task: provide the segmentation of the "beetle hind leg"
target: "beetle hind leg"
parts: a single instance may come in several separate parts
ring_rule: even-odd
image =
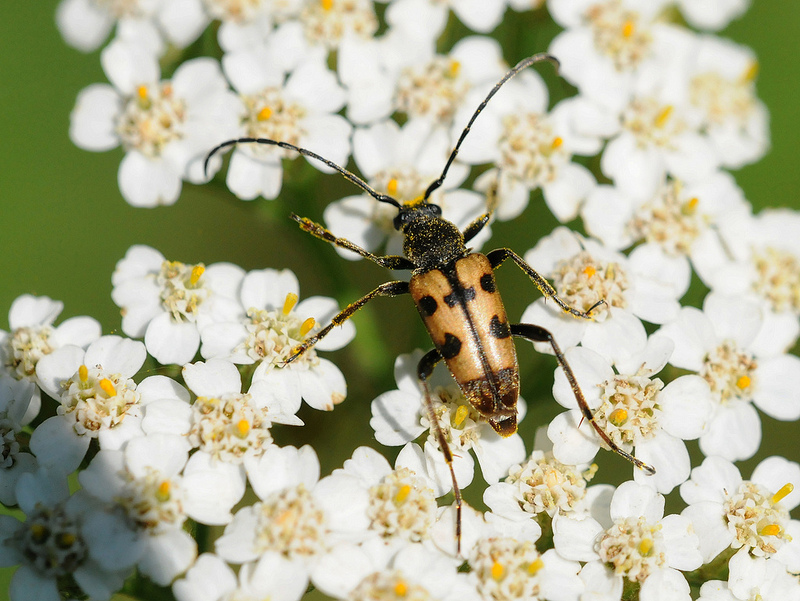
[[[442,356],[437,349],[433,349],[424,355],[418,365],[418,377],[423,387],[423,403],[429,419],[431,427],[443,454],[451,476],[456,507],[456,533],[457,555],[461,555],[462,498],[453,467],[453,456],[450,448],[435,412],[434,406],[428,381],[436,365],[442,360]]]
[[[621,456],[650,475],[655,474],[655,468],[637,458],[614,443],[608,435],[596,421],[593,413],[587,403],[574,374],[563,353],[550,332],[544,328],[530,324],[511,324],[510,328],[512,335],[524,338],[534,342],[544,342],[549,343],[555,354],[559,364],[563,369],[577,402],[584,419],[586,419],[611,451]]]

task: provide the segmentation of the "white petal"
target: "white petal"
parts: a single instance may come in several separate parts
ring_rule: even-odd
[[[722,504],[708,501],[702,501],[688,506],[681,514],[691,521],[695,533],[698,537],[699,543],[699,548],[702,558],[705,563],[709,562],[720,553],[729,547],[734,540],[734,534],[728,529],[727,518],[723,517],[723,509]]]
[[[59,30],[66,43],[84,52],[91,52],[99,48],[109,35],[114,24],[114,20],[107,11],[102,10],[89,0],[62,0],[57,7],[56,20]]]
[[[205,553],[200,556],[192,567],[187,572],[185,578],[177,581],[172,586],[172,591],[178,601],[215,601],[236,588],[237,584],[236,576],[232,569],[219,557],[210,553]]]
[[[213,397],[218,397],[228,394],[241,392],[241,376],[234,363],[221,359],[210,359],[206,362],[199,362],[192,364],[188,364],[183,367],[182,374],[187,386],[198,396]]]
[[[109,44],[101,53],[100,57],[104,72],[113,85],[124,95],[131,96],[135,94],[138,86],[155,84],[159,80],[160,72],[156,58],[146,50],[134,44],[118,40]]]
[[[634,468],[634,480],[638,483],[652,487],[662,494],[668,494],[674,488],[687,480],[690,474],[691,467],[689,455],[685,445],[681,440],[670,435],[661,430],[655,437],[637,443],[635,449],[635,456],[656,469],[656,474],[650,475],[638,468]]]
[[[714,407],[712,403],[710,387],[705,379],[694,375],[679,376],[667,385],[660,393],[662,412],[661,424],[668,433],[684,440],[690,440],[698,438],[704,431],[709,420],[713,413]]]
[[[593,561],[599,558],[595,548],[596,539],[603,531],[602,526],[591,517],[567,517],[557,513],[553,520],[554,545],[557,552],[566,559],[578,561]]]
[[[574,465],[592,462],[600,447],[599,441],[590,424],[582,422],[582,415],[579,410],[575,409],[560,414],[552,420],[547,430],[548,436],[553,443],[553,454],[561,462],[568,465]]]
[[[197,544],[189,533],[178,528],[174,528],[151,537],[147,541],[147,549],[139,563],[139,570],[160,586],[167,586],[177,576],[189,568],[197,555]]]
[[[614,520],[632,517],[644,517],[648,523],[654,524],[662,519],[664,511],[664,497],[651,488],[632,481],[627,481],[620,485],[614,495],[611,505],[611,516]]]
[[[47,419],[35,429],[31,436],[30,445],[31,451],[36,455],[39,465],[66,474],[72,473],[77,469],[87,452],[91,438],[87,436],[80,436],[75,433],[74,428],[75,421],[73,417],[69,416],[55,416]]]
[[[118,183],[122,194],[126,201],[133,206],[149,208],[159,205],[169,205],[174,204],[180,194],[181,188],[181,178],[179,173],[165,161],[158,159],[149,159],[135,150],[130,150],[122,160],[118,173]]]
[[[207,453],[197,452],[191,458],[185,468],[181,485],[185,496],[183,505],[188,516],[201,523],[209,525],[222,525],[230,522],[232,518],[231,510],[235,504],[239,502],[244,494],[246,481],[244,469],[240,466],[230,464],[211,458]]]
[[[110,335],[101,337],[87,348],[84,361],[87,366],[101,366],[105,370],[112,373],[118,373],[124,376],[131,377],[137,373],[146,359],[146,352],[144,346],[141,342],[127,339],[117,336]]]
[[[666,568],[656,570],[643,582],[639,593],[641,601],[691,601],[690,588],[686,578],[677,570]]]
[[[56,579],[47,577],[42,574],[31,565],[23,564],[16,571],[11,578],[9,586],[9,598],[15,601],[27,601],[31,600],[42,601],[61,601],[62,597],[59,593],[57,586]]]
[[[775,357],[759,359],[756,371],[757,383],[753,392],[753,401],[757,407],[771,417],[784,421],[793,421],[800,418],[800,358],[793,355],[781,355]]]
[[[152,434],[147,436],[136,438],[130,441],[123,451],[127,467],[133,476],[139,478],[150,477],[153,472],[159,473],[163,478],[170,478],[180,473],[186,464],[190,447],[185,437],[168,434]]]
[[[317,366],[299,375],[301,390],[303,398],[308,404],[316,409],[329,411],[346,398],[347,386],[343,375],[337,366],[328,360],[320,358]]]
[[[709,424],[708,431],[700,437],[700,448],[705,456],[718,455],[726,459],[733,461],[748,459],[756,453],[761,441],[761,423],[757,412],[750,403],[742,402],[737,402],[732,404],[717,406],[716,413]]]
[[[163,313],[149,323],[145,336],[145,344],[149,353],[162,365],[175,364],[182,365],[192,360],[196,355],[200,342],[200,336],[195,324],[187,322],[175,323],[169,313]]]
[[[70,116],[70,127],[69,132],[70,138],[75,145],[86,150],[101,152],[115,148],[121,143],[115,128],[115,123],[122,109],[122,100],[114,88],[106,84],[93,84],[82,90],[78,95],[75,106]]]

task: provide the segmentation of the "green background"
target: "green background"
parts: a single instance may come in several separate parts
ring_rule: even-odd
[[[103,323],[104,333],[119,333],[119,310],[110,300],[112,270],[132,244],[149,244],[169,258],[191,263],[229,261],[248,269],[269,267],[293,269],[301,281],[301,298],[317,293],[335,297],[344,306],[390,276],[374,264],[342,261],[330,247],[300,232],[287,216],[291,210],[320,221],[324,203],[355,192],[345,181],[333,176],[320,176],[297,161],[286,168],[283,192],[277,201],[240,202],[219,183],[197,188],[187,184],[176,206],[136,210],[125,203],[118,190],[116,176],[122,152],[92,153],[76,148],[68,139],[69,114],[79,91],[91,83],[107,81],[99,65],[99,52],[85,55],[63,44],[54,24],[55,1],[25,0],[4,2],[0,33],[0,328],[7,328],[7,309],[19,294],[46,295],[65,302],[63,317],[89,314]],[[281,444],[311,442],[320,454],[324,473],[338,466],[360,443],[379,448],[369,429],[369,401],[394,386],[392,367],[395,355],[430,344],[408,299],[384,299],[375,301],[354,319],[359,333],[355,341],[332,357],[345,373],[349,387],[348,399],[330,415],[303,409],[307,428],[275,430]],[[759,94],[771,111],[772,150],[763,160],[736,173],[738,183],[755,207],[776,206],[799,207],[800,171],[795,167],[800,89],[800,14],[790,2],[756,2],[748,13],[724,32],[727,36],[754,49],[760,61]],[[528,348],[521,348],[523,395],[532,406],[521,430],[530,448],[534,425],[547,422],[559,409],[548,399],[554,365],[551,357],[538,357]],[[545,49],[557,29],[542,14],[520,15],[509,11],[497,33],[504,42],[506,60],[512,64],[522,57]],[[523,253],[556,224],[536,195],[524,215],[515,221],[493,226],[494,236],[488,247],[507,246]],[[780,423],[763,416],[764,438],[759,458],[774,454],[799,459],[796,423]],[[536,289],[509,265],[497,277],[512,319],[537,297]],[[601,452],[599,480],[617,482],[630,477],[630,468],[617,458]],[[554,96],[568,94],[568,85],[549,77]],[[747,476],[758,459],[739,465]],[[0,585],[0,600],[8,587]]]

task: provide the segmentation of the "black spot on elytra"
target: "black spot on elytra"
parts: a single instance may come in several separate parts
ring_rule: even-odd
[[[494,279],[492,273],[487,273],[482,275],[480,279],[481,288],[485,291],[489,293],[493,293],[496,291],[496,287]]]
[[[509,326],[507,322],[500,322],[498,315],[494,315],[491,320],[490,325],[490,331],[492,335],[496,338],[500,339],[509,337],[511,334]]]
[[[444,343],[441,348],[440,351],[442,355],[445,359],[450,359],[455,357],[459,354],[462,344],[461,340],[456,336],[450,333],[446,333]]]
[[[448,307],[453,307],[459,302],[459,295],[466,302],[472,301],[476,295],[474,287],[467,288],[462,288],[454,291],[443,298]]]
[[[432,316],[436,312],[438,305],[436,300],[430,295],[427,295],[420,298],[418,302],[419,309],[424,316]]]

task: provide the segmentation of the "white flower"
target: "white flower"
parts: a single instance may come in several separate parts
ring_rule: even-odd
[[[59,403],[56,415],[47,419],[33,431],[30,446],[41,465],[68,474],[76,469],[84,457],[92,439],[98,438],[101,448],[119,449],[129,440],[141,435],[142,395],[132,377],[139,371],[146,357],[145,346],[140,342],[115,336],[104,336],[83,349],[69,344],[42,358],[37,367],[38,377],[43,390]]]
[[[696,115],[683,104],[678,103],[671,96],[670,80],[660,84],[665,88],[648,89],[638,92],[623,108],[620,114],[619,128],[609,141],[601,158],[601,171],[623,191],[637,197],[653,197],[667,174],[691,184],[709,176],[722,162]]]
[[[321,561],[314,573],[314,583],[322,592],[331,597],[356,601],[376,601],[389,598],[436,599],[443,601],[476,601],[480,599],[474,587],[468,583],[467,575],[457,571],[458,563],[454,560],[419,544],[406,545],[398,549],[387,547],[377,540],[366,542],[363,546],[341,545]]]
[[[700,437],[700,448],[706,456],[717,455],[733,461],[752,457],[758,449],[761,439],[760,420],[753,404],[771,417],[785,421],[797,420],[800,415],[800,358],[787,354],[762,356],[752,345],[763,324],[759,304],[742,298],[711,293],[705,299],[702,311],[692,307],[684,307],[675,321],[664,326],[656,332],[656,336],[666,336],[674,342],[675,349],[669,361],[671,365],[697,373],[709,383],[715,408],[707,429]]]
[[[94,541],[90,556],[106,569],[137,566],[140,572],[157,584],[165,586],[192,564],[197,554],[197,545],[191,535],[183,529],[184,521],[197,509],[201,510],[205,499],[196,499],[184,487],[180,474],[187,462],[189,445],[183,437],[166,434],[154,434],[133,439],[121,450],[101,450],[78,476],[85,493],[103,504],[88,515],[84,522],[83,536]]]
[[[557,513],[567,514],[574,513],[582,514],[590,512],[599,501],[613,491],[610,485],[587,486],[588,481],[594,476],[596,466],[580,466],[563,464],[554,457],[552,451],[535,450],[525,463],[511,467],[505,481],[490,485],[484,492],[484,502],[492,509],[492,514],[521,524],[532,517],[545,513],[551,518]]]
[[[594,178],[586,168],[570,161],[574,154],[596,154],[600,149],[600,139],[589,139],[576,133],[573,124],[578,106],[573,101],[564,101],[547,113],[548,92],[540,76],[532,71],[525,71],[504,86],[503,90],[493,98],[472,127],[459,153],[459,159],[470,164],[492,163],[497,167],[475,183],[477,188],[486,189],[488,181],[482,179],[496,180],[498,171],[501,179],[497,185],[497,218],[507,220],[518,216],[527,205],[531,191],[541,187],[547,206],[560,221],[569,221],[576,216],[580,204],[595,184]],[[488,90],[482,87],[471,94],[463,104],[453,128],[454,137],[461,133],[457,128],[462,127]]]
[[[709,35],[700,37],[695,61],[690,70],[688,79],[684,80],[686,99],[692,110],[697,112],[702,124],[724,167],[736,169],[759,160],[767,153],[770,144],[769,113],[762,101],[758,99],[754,81],[758,71],[758,62],[752,50],[724,39]]]
[[[513,464],[521,462],[525,455],[524,444],[518,433],[503,439],[491,426],[466,400],[462,392],[443,368],[439,366],[429,382],[435,414],[453,455],[453,468],[460,488],[464,488],[472,481],[474,465],[469,449],[474,450],[484,478],[490,484],[498,481]],[[370,423],[379,442],[391,446],[404,445],[428,431],[424,451],[429,473],[434,474],[437,485],[436,497],[452,489],[451,477],[439,448],[424,405],[423,390],[417,377],[417,365],[423,354],[418,350],[410,354],[400,355],[395,362],[395,378],[399,389],[384,393],[372,401]],[[520,398],[519,410],[524,412],[524,402]]]
[[[189,265],[176,261],[167,261],[161,253],[148,246],[134,244],[117,264],[112,279],[112,299],[122,310],[122,330],[130,337],[143,337],[149,353],[162,364],[183,364],[189,362],[196,354],[200,344],[200,332],[211,323],[239,319],[243,312],[236,299],[244,272],[240,267],[227,263],[217,263],[207,267],[202,264]]]
[[[744,224],[749,223],[751,208],[732,176],[726,172],[716,171],[710,176],[692,184],[685,184],[679,180],[667,178],[652,197],[636,198],[613,186],[603,185],[596,187],[590,194],[581,212],[587,232],[601,240],[609,249],[622,250],[637,242],[643,243],[630,254],[656,255],[663,266],[661,277],[679,289],[686,287],[691,273],[689,259],[702,278],[707,271],[713,273],[713,266],[706,266],[726,253],[728,248],[740,244]]]
[[[91,536],[85,536],[81,528],[90,508],[77,497],[70,498],[66,477],[41,470],[35,473],[28,473],[19,478],[17,494],[20,510],[25,513],[26,521],[22,523],[10,515],[0,516],[0,566],[20,565],[10,580],[8,595],[14,601],[62,601],[61,588],[66,580],[92,599],[105,600],[121,588],[130,569],[113,566],[102,566],[93,557],[93,548],[96,542]]]
[[[750,480],[744,480],[736,466],[722,457],[707,457],[700,466],[693,469],[691,479],[681,486],[681,496],[689,506],[681,513],[693,521],[696,532],[700,539],[700,551],[706,564],[728,548],[742,550],[755,557],[765,557],[780,563],[793,573],[800,571],[800,522],[791,519],[789,512],[800,503],[800,465],[774,455],[761,461],[754,471]]]
[[[0,330],[0,374],[4,373],[20,383],[12,385],[15,401],[26,408],[17,407],[16,411],[21,411],[20,420],[26,424],[38,414],[41,403],[40,389],[37,385],[36,369],[38,362],[41,358],[66,345],[71,345],[85,348],[101,336],[101,327],[98,321],[88,316],[74,317],[65,320],[58,326],[53,325],[56,319],[63,309],[63,303],[46,297],[35,297],[31,295],[22,295],[14,300],[9,311],[9,332]]]
[[[605,247],[595,240],[585,238],[565,227],[558,227],[549,235],[539,240],[536,246],[525,254],[525,259],[539,274],[548,279],[564,302],[575,309],[586,311],[594,307],[590,319],[578,319],[564,313],[546,298],[541,298],[528,307],[521,317],[523,322],[536,324],[550,330],[562,350],[580,344],[601,354],[614,363],[627,360],[631,356],[639,353],[645,348],[647,337],[640,319],[656,323],[663,323],[676,317],[680,308],[679,300],[688,287],[689,277],[681,278],[682,285],[676,286],[662,276],[662,271],[670,272],[672,265],[669,261],[660,261],[658,255],[635,255],[629,258]],[[553,352],[548,343],[535,343],[535,348],[540,352]],[[599,301],[605,301],[603,305],[595,306]]]
[[[107,39],[116,25],[116,38],[136,43],[156,55],[162,55],[166,48],[165,40],[182,47],[194,41],[205,27],[206,23],[198,23],[197,13],[182,7],[183,19],[177,24],[175,7],[181,0],[127,0],[123,1],[61,0],[56,11],[56,23],[66,43],[84,52],[91,52],[99,48]]]
[[[230,510],[240,500],[245,491],[246,475],[242,464],[245,457],[262,455],[272,442],[270,428],[274,422],[302,425],[301,421],[292,414],[284,414],[265,383],[254,383],[247,393],[241,393],[241,377],[235,365],[222,359],[212,359],[205,363],[201,362],[184,366],[183,375],[186,384],[197,397],[190,406],[188,394],[177,397],[166,391],[158,401],[148,403],[142,425],[144,433],[169,433],[186,437],[191,446],[199,450],[190,457],[183,474],[183,489],[203,503],[201,510],[192,512],[193,519],[205,524],[215,525],[228,523],[232,517]]]
[[[428,471],[423,450],[415,443],[407,443],[398,455],[394,470],[384,457],[369,447],[360,447],[355,450],[351,458],[345,461],[342,470],[334,470],[334,474],[342,472],[355,477],[368,494],[367,514],[370,521],[369,529],[388,544],[401,540],[415,543],[429,541],[437,518],[436,483]]]
[[[306,591],[305,579],[301,569],[276,553],[266,552],[255,563],[242,565],[237,576],[234,572],[222,559],[210,553],[201,554],[195,563],[186,573],[185,577],[175,581],[172,586],[173,593],[178,601],[220,601],[231,598],[271,599],[273,601],[299,601]]]
[[[336,49],[342,42],[350,38],[368,39],[372,37],[379,27],[373,0],[305,0],[304,6],[301,12],[299,20],[303,27],[304,35],[310,44],[322,46],[330,50]]]
[[[706,247],[702,269],[697,270],[707,285],[715,291],[729,295],[753,297],[761,306],[763,317],[763,326],[752,346],[761,355],[773,355],[787,352],[795,343],[800,333],[800,243],[800,213],[787,209],[772,209],[763,211],[756,216],[742,221],[737,228],[735,241],[727,247],[727,252],[722,252]]]
[[[738,599],[756,599],[760,601],[797,601],[800,597],[800,584],[795,574],[787,572],[786,567],[781,562],[760,557],[754,557],[745,550],[740,550],[731,559],[729,563],[729,571],[728,588]]]
[[[336,114],[346,103],[346,94],[327,67],[319,53],[308,55],[298,64],[287,78],[281,66],[276,63],[275,53],[263,45],[225,54],[222,64],[226,75],[238,93],[243,109],[238,115],[241,126],[240,134],[248,137],[272,139],[308,149],[340,165],[345,165],[350,154],[350,138],[352,127],[344,118]],[[244,144],[234,148],[227,176],[227,185],[240,199],[251,200],[260,195],[268,199],[275,199],[281,190],[283,168],[281,159],[298,157],[297,153],[266,144]],[[325,172],[333,172],[330,168],[317,161],[308,159],[312,165]]]
[[[437,39],[445,27],[450,9],[463,24],[471,30],[478,33],[488,33],[494,30],[501,21],[506,8],[507,0],[483,0],[478,2],[459,0],[397,0],[390,3],[386,16],[387,22],[396,28],[407,31],[414,30],[415,35],[425,39]]]
[[[289,270],[264,269],[251,271],[243,278],[239,298],[240,314],[247,313],[247,318],[219,322],[206,328],[202,332],[203,345],[201,352],[205,358],[227,358],[237,364],[257,364],[253,377],[253,384],[260,381],[268,385],[269,394],[280,404],[282,414],[293,415],[300,407],[302,398],[315,409],[330,410],[345,399],[347,390],[344,377],[338,367],[330,361],[317,355],[317,351],[337,350],[350,342],[355,335],[354,324],[349,320],[334,329],[317,344],[289,364],[284,364],[294,349],[308,337],[319,331],[321,326],[329,324],[332,317],[339,312],[339,304],[332,298],[317,296],[299,302],[299,286],[296,276]]]
[[[553,549],[540,554],[532,540],[522,540],[509,536],[495,536],[481,539],[472,549],[468,558],[470,567],[469,578],[483,599],[487,601],[508,601],[538,599],[547,599],[553,601],[577,601],[585,588],[578,575],[581,565],[577,562],[565,560]]]
[[[122,196],[134,207],[151,207],[161,204],[174,204],[180,193],[183,179],[197,183],[205,180],[202,165],[206,153],[218,142],[235,136],[240,108],[239,100],[229,90],[217,62],[209,58],[199,58],[183,63],[170,80],[161,80],[157,60],[152,54],[132,43],[116,40],[101,53],[101,62],[106,75],[113,85],[93,84],[80,92],[71,116],[70,137],[77,146],[92,151],[106,151],[121,145],[126,153],[120,165],[118,179]],[[216,160],[211,167],[218,168],[220,161]]]
[[[17,391],[20,387],[21,382],[4,375],[0,375],[0,459],[0,503],[6,506],[12,506],[17,504],[15,489],[17,481],[22,474],[34,471],[38,466],[33,454],[23,451],[20,434],[25,426],[36,417],[36,413],[28,410],[32,407],[30,403],[20,399],[20,395]]]
[[[426,120],[412,119],[402,127],[389,120],[356,131],[354,135],[354,158],[360,170],[374,189],[380,193],[385,193],[403,202],[419,198],[441,173],[451,149],[449,137],[444,129],[433,127]],[[397,208],[377,201],[369,195],[364,194],[345,198],[329,204],[324,211],[324,221],[335,234],[371,251],[380,250],[385,242],[387,254],[402,254],[403,236],[394,228],[393,220],[397,214]],[[454,163],[443,186],[431,194],[430,201],[442,208],[443,216],[463,229],[487,209],[482,195],[457,188],[466,179],[469,169],[462,164]],[[491,234],[486,226],[469,244],[477,249]],[[343,258],[355,260],[360,256],[347,250],[335,248]]]
[[[245,466],[252,486],[260,501],[239,510],[216,543],[216,553],[228,562],[239,563],[253,561],[266,552],[276,552],[304,570],[299,580],[305,584],[316,566],[339,543],[359,541],[367,537],[369,522],[367,514],[368,495],[355,476],[341,472],[319,480],[319,460],[310,445],[301,448],[272,446],[259,458],[245,457]]]
[[[744,14],[750,6],[750,0],[677,0],[677,4],[689,24],[696,28],[715,31],[723,29],[733,20]]]
[[[689,478],[690,468],[689,454],[683,441],[695,439],[702,435],[713,412],[711,392],[708,382],[696,375],[681,376],[666,384],[655,375],[663,369],[672,352],[672,343],[662,338],[651,338],[644,352],[616,365],[616,372],[606,359],[589,349],[576,347],[567,350],[565,356],[572,369],[597,424],[617,446],[628,452],[632,450],[636,458],[655,468],[656,474],[650,475],[634,467],[634,480],[666,494]],[[556,371],[553,395],[560,404],[571,410],[557,416],[550,424],[548,435],[554,443],[554,456],[566,464],[581,464],[592,460],[600,447],[605,445],[578,408],[574,393],[560,366]]]
[[[627,104],[635,88],[637,76],[644,72],[663,72],[666,66],[676,59],[677,45],[684,36],[679,29],[657,21],[666,0],[659,0],[643,3],[633,0],[576,0],[572,1],[550,0],[547,6],[554,20],[565,29],[553,41],[548,50],[561,62],[560,74],[578,88],[581,94],[604,106],[617,111]]]
[[[669,599],[690,601],[689,588],[684,576],[677,570],[688,571],[701,567],[702,559],[698,549],[699,541],[688,518],[678,515],[664,516],[664,497],[648,486],[629,481],[622,484],[614,494],[610,508],[610,521],[604,519],[602,524],[591,517],[576,518],[556,514],[553,524],[555,550],[564,558],[588,562],[581,572],[587,589],[603,599],[620,599],[624,580],[641,583],[640,596],[641,601],[652,601],[663,598],[665,586],[671,593]]]
[[[231,52],[259,44],[273,37],[273,23],[297,18],[305,0],[250,0],[243,2],[236,0],[173,0],[181,3],[184,12],[192,16],[199,14],[203,15],[204,23],[203,28],[213,20],[219,21],[217,38],[221,48],[226,52]]]

